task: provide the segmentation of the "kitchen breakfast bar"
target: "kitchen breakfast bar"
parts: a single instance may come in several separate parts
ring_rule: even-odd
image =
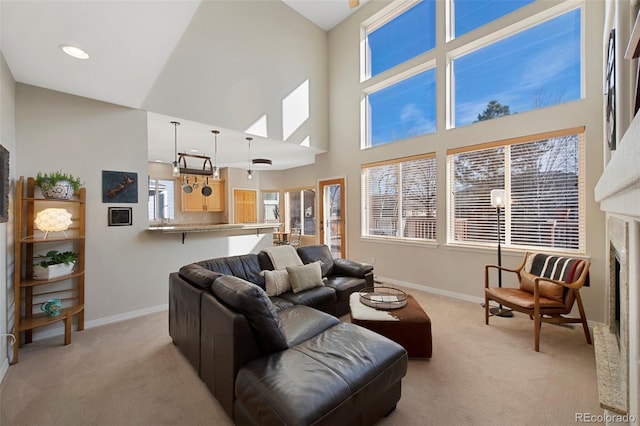
[[[261,229],[267,232],[273,232],[274,228],[278,228],[282,223],[252,223],[230,224],[226,223],[218,224],[207,224],[203,223],[199,224],[193,223],[183,223],[185,224],[173,223],[175,224],[153,225],[148,227],[146,230],[159,233],[169,233],[173,234],[178,233],[182,233],[182,241],[183,245],[187,233],[218,232],[222,231],[227,233],[237,231],[240,233],[244,233],[248,230],[256,230],[256,233],[260,233]]]

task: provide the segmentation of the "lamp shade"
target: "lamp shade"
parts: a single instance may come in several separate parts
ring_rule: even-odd
[[[504,208],[505,206],[505,190],[503,189],[495,189],[491,191],[491,205],[495,208]]]
[[[38,230],[46,232],[44,238],[46,238],[49,232],[63,232],[69,228],[72,223],[72,214],[65,209],[61,208],[48,208],[38,212],[34,223]]]

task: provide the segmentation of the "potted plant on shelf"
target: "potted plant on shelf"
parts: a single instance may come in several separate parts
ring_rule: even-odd
[[[79,189],[82,184],[79,178],[73,177],[73,175],[59,171],[47,173],[38,172],[35,179],[35,184],[40,187],[45,198],[68,199]]]
[[[72,271],[78,259],[78,254],[71,251],[60,252],[56,250],[51,250],[46,253],[47,254],[34,256],[34,260],[39,259],[40,261],[33,265],[33,279],[51,279],[70,274]]]

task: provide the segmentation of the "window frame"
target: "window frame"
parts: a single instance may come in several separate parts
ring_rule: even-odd
[[[361,148],[362,150],[390,144],[411,138],[423,136],[427,134],[433,134],[437,132],[437,93],[434,97],[435,123],[436,126],[433,132],[389,141],[377,145],[373,145],[371,140],[372,134],[372,127],[371,112],[369,106],[368,97],[372,94],[407,80],[419,74],[427,71],[434,70],[435,74],[436,92],[437,90],[437,76],[436,59],[431,59],[407,70],[399,72],[390,77],[368,86],[361,91]]]
[[[511,207],[508,202],[502,210],[502,246],[507,249],[520,250],[542,250],[552,252],[582,254],[586,254],[586,132],[584,126],[571,128],[518,137],[497,141],[455,148],[447,150],[447,182],[446,189],[447,193],[446,206],[447,213],[446,226],[447,246],[464,247],[495,248],[496,241],[461,241],[456,239],[457,225],[455,217],[454,190],[455,179],[453,179],[453,156],[462,153],[478,151],[539,141],[576,135],[578,136],[578,212],[578,248],[556,247],[516,244],[511,244]],[[504,188],[495,189],[505,189],[505,197],[509,200],[511,192],[511,178],[509,173],[511,165],[505,163]],[[504,156],[510,160],[509,154]]]
[[[361,238],[383,241],[391,241],[407,243],[430,244],[436,244],[438,235],[437,228],[437,159],[435,152],[415,155],[377,162],[361,164],[361,202],[362,206],[361,213]],[[400,231],[396,226],[396,235],[378,235],[370,233],[369,212],[371,203],[367,200],[370,194],[367,180],[366,171],[370,169],[392,165],[398,165],[424,159],[432,160],[433,174],[434,193],[433,200],[435,216],[430,220],[428,226],[433,234],[433,238],[428,238],[406,237],[398,234],[404,234],[404,230]],[[396,193],[398,197],[398,205],[403,206],[403,199],[402,176],[397,182]],[[407,218],[403,216],[403,208],[401,207],[397,212],[396,223],[405,223]],[[402,171],[397,171],[398,175],[401,175]]]
[[[149,223],[155,224],[168,222],[176,220],[177,216],[176,199],[177,195],[176,188],[176,182],[175,178],[171,178],[153,177],[149,174],[148,179],[148,215],[147,215]],[[173,217],[165,218],[156,216],[159,210],[159,198],[158,183],[161,182],[166,182],[169,188],[169,181],[172,185],[173,191],[173,206],[169,206],[169,210],[173,212]],[[154,193],[153,197],[154,203],[153,209],[154,217],[151,217],[151,207],[150,200],[152,196],[151,193],[152,189]]]
[[[281,202],[282,200],[281,191],[273,189],[274,190],[264,189],[260,191],[261,201],[261,207],[262,223],[282,223],[282,209]],[[277,220],[267,219],[266,210],[266,205],[273,205],[277,206],[278,212],[278,216]],[[277,200],[265,200],[265,194],[277,194]]]
[[[423,0],[409,0],[405,1],[395,1],[375,15],[366,20],[361,24],[360,75],[360,82],[362,83],[368,80],[377,78],[379,76],[386,74],[401,64],[395,66],[380,73],[375,76],[371,76],[370,51],[370,47],[368,41],[368,35],[373,32],[382,27],[402,14],[420,3]],[[437,45],[437,33],[436,35],[436,47]]]
[[[301,236],[316,237],[318,234],[317,196],[318,196],[316,188],[311,186],[303,187],[288,189],[283,191],[284,215],[285,215],[284,226],[284,232],[291,232],[292,229],[291,224],[290,208],[291,202],[289,194],[295,192],[300,194],[300,203],[301,221],[300,230]],[[306,233],[305,230],[304,224],[302,223],[304,207],[304,195],[305,191],[314,191],[313,209],[314,229],[313,234]]]
[[[474,52],[544,23],[574,10],[580,10],[580,50],[580,99],[584,99],[586,94],[585,69],[585,9],[583,1],[576,2],[568,0],[555,6],[546,9],[541,12],[518,21],[465,43],[458,47],[448,50],[445,57],[446,90],[445,95],[445,126],[447,130],[475,124],[471,123],[455,127],[455,92],[454,61],[461,57]],[[542,108],[537,108],[521,112],[524,113],[535,111]],[[463,35],[465,38],[474,31]],[[451,15],[448,20],[455,19]]]

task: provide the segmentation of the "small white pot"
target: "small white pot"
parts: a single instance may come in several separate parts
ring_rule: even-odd
[[[49,189],[42,191],[44,197],[51,199],[69,199],[73,196],[74,192],[73,188],[69,181],[58,181],[55,186]]]
[[[40,280],[46,280],[55,278],[71,274],[75,265],[75,261],[67,264],[63,263],[59,264],[51,265],[47,267],[43,267],[39,265],[33,265],[33,279]]]

